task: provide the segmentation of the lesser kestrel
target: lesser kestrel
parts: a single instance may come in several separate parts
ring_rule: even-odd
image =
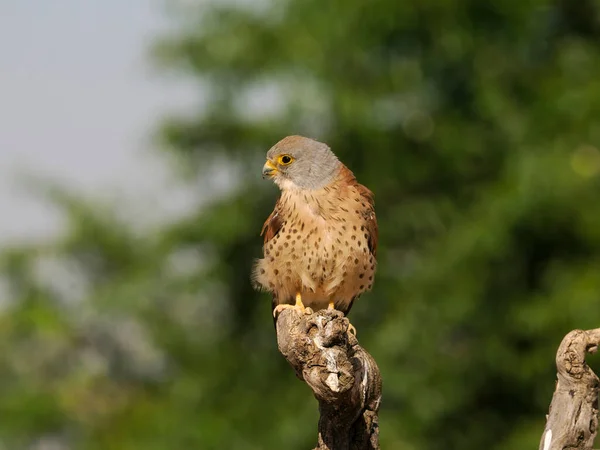
[[[256,286],[273,294],[273,316],[284,308],[293,307],[305,311],[305,307],[314,310],[333,308],[347,314],[358,296],[372,288],[376,266],[378,231],[372,192],[358,182],[352,172],[340,161],[326,144],[300,136],[289,136],[274,145],[267,153],[267,160],[263,168],[263,178],[270,178],[281,188],[281,195],[272,212],[264,224],[261,235],[264,235],[263,259],[257,261],[252,272]]]

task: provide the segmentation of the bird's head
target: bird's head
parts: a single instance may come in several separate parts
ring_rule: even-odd
[[[263,178],[271,178],[282,189],[318,189],[326,186],[335,178],[342,164],[326,144],[307,138],[299,136],[288,136],[273,146],[267,153],[267,160],[262,170]]]

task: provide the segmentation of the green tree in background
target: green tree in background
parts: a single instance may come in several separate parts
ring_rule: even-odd
[[[515,450],[537,446],[555,382],[554,354],[561,339],[570,329],[600,326],[600,6],[590,0],[487,2],[472,0],[288,1],[172,7],[177,31],[159,40],[154,53],[163,68],[178,71],[195,81],[207,104],[195,114],[167,120],[159,134],[167,160],[204,202],[185,217],[153,229],[132,225],[113,209],[54,187],[48,195],[65,213],[68,232],[54,242],[5,249],[0,259],[5,300],[0,318],[0,448],[19,449],[41,442],[65,442],[75,449],[308,449],[316,440],[317,404],[277,352],[268,296],[253,292],[249,280],[250,266],[261,251],[260,229],[275,201],[277,190],[259,177],[266,150],[285,135],[302,134],[326,142],[375,194],[380,230],[379,270],[373,292],[358,300],[351,315],[362,344],[379,362],[385,386],[380,420],[382,449],[476,449]],[[216,179],[230,182],[228,190],[216,190]]]

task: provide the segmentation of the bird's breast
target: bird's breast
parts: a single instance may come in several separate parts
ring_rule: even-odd
[[[280,215],[282,225],[279,231],[264,247],[264,259],[259,261],[255,274],[258,283],[275,294],[279,301],[287,302],[294,298],[297,292],[301,292],[307,301],[306,305],[316,308],[326,307],[330,300],[341,306],[347,305],[358,295],[371,287],[375,268],[375,261],[368,248],[367,233],[354,209],[346,203],[340,201],[340,194],[334,191],[322,191],[318,194],[299,191],[289,191],[282,194]]]

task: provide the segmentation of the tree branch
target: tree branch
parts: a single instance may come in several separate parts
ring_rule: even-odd
[[[378,413],[382,390],[380,373],[375,361],[359,344],[355,336],[348,332],[349,321],[338,311],[324,310],[309,314],[301,314],[295,309],[285,309],[279,315],[277,321],[277,335],[279,350],[295,370],[297,376],[310,387],[319,403],[320,417],[318,427],[319,432],[317,450],[372,450],[379,449]]]
[[[556,356],[557,374],[558,379],[547,419],[545,430],[540,443],[539,450],[587,450],[592,449],[598,426],[598,405],[599,379],[584,361],[586,352],[595,353],[600,343],[600,329],[585,331],[576,329],[567,334],[560,345]]]

